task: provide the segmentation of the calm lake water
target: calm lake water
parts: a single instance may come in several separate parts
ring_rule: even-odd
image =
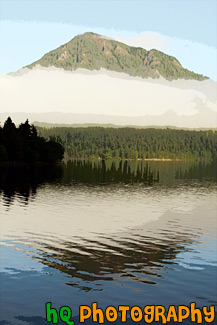
[[[138,305],[142,307],[146,305],[188,305],[192,302],[196,302],[197,307],[217,305],[217,205],[216,201],[217,187],[216,164],[169,162],[99,162],[70,162],[54,167],[0,167],[1,209],[0,233],[1,237],[1,289],[0,293],[1,305],[0,325],[47,324],[45,318],[45,302],[52,302],[52,307],[58,308],[64,305],[70,306],[73,313],[72,319],[78,324],[79,305],[89,305],[96,301],[102,309],[109,305]]]

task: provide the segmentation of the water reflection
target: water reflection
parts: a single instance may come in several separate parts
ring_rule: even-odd
[[[62,176],[62,170],[61,166],[43,166],[32,165],[28,166],[0,166],[0,189],[3,193],[4,203],[9,206],[13,201],[14,197],[18,197],[22,199],[22,204],[28,204],[29,198],[33,199],[36,195],[38,186],[42,185],[44,183],[49,183],[56,182],[60,180]]]
[[[159,171],[147,164],[125,161],[100,161],[96,162],[84,161],[68,161],[67,164],[63,164],[63,177],[62,182],[65,183],[76,182],[88,184],[101,184],[101,185],[114,183],[112,184],[122,183],[129,184],[142,183],[148,185],[152,185],[154,183],[159,181]]]
[[[194,164],[190,164],[185,168],[181,168],[181,166],[178,168],[175,175],[176,179],[195,180],[200,181],[198,182],[207,181],[217,181],[217,162],[213,161],[212,163],[199,162]]]
[[[67,285],[73,286],[85,291],[91,291],[89,290],[99,291],[103,290],[103,286],[98,283],[100,280],[105,281],[115,281],[117,273],[122,278],[127,278],[134,281],[146,284],[156,284],[161,274],[161,268],[166,265],[172,265],[178,253],[186,251],[188,246],[192,243],[191,237],[184,238],[176,234],[176,241],[167,239],[169,240],[160,241],[159,239],[155,241],[151,237],[135,235],[134,237],[131,230],[130,238],[126,238],[121,234],[117,237],[113,236],[112,241],[110,237],[102,236],[97,240],[85,240],[80,238],[75,241],[59,241],[54,243],[58,246],[52,245],[52,240],[48,238],[46,240],[50,243],[43,243],[43,249],[38,255],[33,258],[45,265],[56,269],[69,276]],[[92,283],[96,281],[99,285]],[[40,239],[43,242],[43,238]]]
[[[29,198],[35,199],[38,187],[45,183],[60,183],[66,185],[80,184],[93,185],[131,184],[133,185],[138,184],[146,186],[152,186],[157,184],[165,186],[173,186],[179,184],[185,183],[190,180],[204,181],[204,180],[212,182],[217,180],[216,163],[200,163],[178,162],[160,162],[106,161],[69,161],[57,166],[0,166],[0,189],[3,193],[4,203],[10,206],[16,196],[22,199],[23,204],[28,204]]]
[[[215,164],[159,162],[103,162],[71,161],[52,168],[42,167],[1,167],[1,185],[3,205],[1,211],[1,300],[3,324],[45,324],[44,305],[46,301],[52,301],[56,306],[67,305],[73,306],[73,312],[82,304],[90,304],[95,301],[99,301],[102,308],[111,305],[147,305],[155,304],[171,305],[188,304],[194,300],[198,306],[217,304],[216,287],[216,169]],[[75,311],[75,321],[78,314]]]

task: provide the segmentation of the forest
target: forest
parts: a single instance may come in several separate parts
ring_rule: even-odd
[[[51,139],[58,142],[64,146],[65,150],[65,157],[72,159],[81,159],[83,158],[94,159],[151,159],[155,158],[160,159],[200,160],[215,160],[217,157],[217,132],[212,130],[202,131],[196,131],[173,129],[160,129],[152,128],[140,129],[124,127],[123,128],[85,127],[54,127],[48,128],[38,127],[37,129],[40,135],[47,139]]]
[[[27,119],[25,123],[21,123],[17,128],[9,116],[5,122],[3,127],[0,127],[0,163],[5,162],[33,163],[39,162],[42,163],[55,163],[62,160],[64,153],[64,147],[59,143],[51,139],[46,140],[42,137],[38,136],[38,132],[34,125],[29,124]]]

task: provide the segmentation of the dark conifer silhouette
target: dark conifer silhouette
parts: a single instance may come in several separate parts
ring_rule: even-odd
[[[0,162],[17,162],[34,163],[38,162],[47,163],[54,163],[61,160],[64,154],[64,150],[63,146],[54,139],[47,141],[43,138],[38,136],[37,131],[34,125],[30,125],[27,119],[25,123],[21,123],[18,129],[12,121],[10,117],[8,117],[4,124],[3,128],[0,127]]]

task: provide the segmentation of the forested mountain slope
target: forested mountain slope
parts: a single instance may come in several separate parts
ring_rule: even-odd
[[[26,67],[31,68],[37,65],[40,65],[44,67],[50,67],[52,66],[66,70],[74,70],[79,68],[83,68],[91,70],[98,70],[101,68],[108,70],[127,73],[132,76],[139,76],[145,78],[149,77],[154,78],[158,78],[161,76],[168,80],[181,79],[188,79],[203,80],[208,78],[183,68],[178,60],[174,57],[168,55],[155,49],[148,51],[142,48],[136,47],[132,47],[120,42],[106,38],[97,34],[91,33],[75,36],[72,40],[56,49],[46,54],[39,60]]]

